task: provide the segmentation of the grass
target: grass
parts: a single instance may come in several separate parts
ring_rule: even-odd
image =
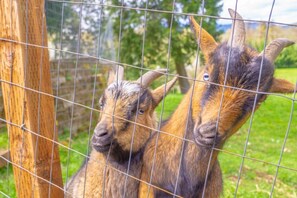
[[[244,152],[244,148],[249,130],[250,133],[246,151],[246,157],[243,166],[237,193],[237,197],[268,197],[275,177],[277,165],[280,159],[280,154],[284,141],[289,122],[292,104],[291,100],[277,96],[269,96],[259,109],[254,115],[251,129],[249,125],[250,120],[234,135],[227,141],[222,151],[219,155],[219,159],[223,174],[224,184],[224,190],[223,197],[233,197],[235,193],[239,170],[243,158],[241,156]],[[297,103],[295,103],[293,118],[284,150],[277,177],[273,195],[276,197],[286,197],[290,198],[297,197],[297,165],[296,161],[297,146],[296,142],[297,132]],[[68,154],[68,150],[60,146],[60,152],[63,175],[63,180],[66,180],[67,163],[69,164],[68,171],[69,176],[75,173],[80,167],[85,157],[78,153],[87,154],[87,144],[89,137],[87,132],[81,132],[73,137],[71,144],[72,148],[80,153],[70,152],[69,163],[67,162]],[[0,192],[8,193],[11,197],[15,197],[15,192],[11,168],[8,169],[8,176],[6,167],[0,170]],[[178,104],[183,96],[179,94],[171,94],[166,97],[164,105],[163,118],[168,117]],[[286,78],[292,82],[296,82],[297,69],[276,69],[276,77]],[[3,129],[0,129],[0,148],[7,148],[7,136]],[[66,130],[58,139],[64,145],[68,147],[69,139],[69,131]],[[157,113],[161,114],[161,104],[157,109]]]
[[[274,164],[278,164],[282,147],[284,143],[284,139],[287,129],[290,116],[292,102],[286,99],[270,96],[262,105],[253,118],[251,129],[249,124],[250,120],[240,129],[238,133],[231,137],[225,146],[224,150],[240,155],[244,154],[244,146],[250,129],[250,134],[247,146],[246,153],[247,157],[264,161],[268,163],[259,162],[245,158],[239,188],[237,194],[240,197],[265,197],[269,196],[277,168]],[[238,178],[239,167],[242,162],[242,157],[231,155],[222,151],[219,156],[219,160],[223,171],[225,190],[224,194],[226,198],[233,195],[235,191]],[[297,191],[297,172],[280,167],[274,191],[274,197],[296,197]],[[295,105],[293,118],[287,141],[285,145],[282,159],[280,165],[297,170],[296,158],[297,146],[295,139],[297,135],[297,119],[296,115],[297,109],[297,105]]]
[[[295,68],[284,68],[280,69],[276,69],[275,71],[275,75],[276,77],[286,79],[292,82],[292,83],[296,83],[297,79],[296,76],[297,78],[297,69]]]
[[[182,94],[170,94],[168,95],[167,95],[164,101],[164,107],[162,112],[163,103],[161,102],[157,108],[156,107],[157,116],[158,120],[162,114],[162,120],[166,120],[175,109],[181,100],[182,100],[183,96]]]

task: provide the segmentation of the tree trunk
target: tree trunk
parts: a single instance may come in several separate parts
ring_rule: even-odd
[[[180,78],[178,79],[180,88],[182,94],[184,94],[188,91],[190,87],[190,83],[189,83],[188,79],[182,78]],[[186,70],[183,63],[182,63],[175,61],[176,70],[179,76],[188,77]]]

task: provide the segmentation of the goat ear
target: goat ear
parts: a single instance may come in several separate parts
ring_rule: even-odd
[[[112,84],[113,82],[117,81],[119,82],[123,80],[124,72],[124,68],[121,66],[117,65],[113,67],[109,72],[108,81],[108,85]]]
[[[178,78],[179,77],[174,77],[174,79],[173,79],[167,83],[159,87],[152,91],[152,95],[154,103],[153,104],[154,108],[158,105],[171,89],[174,85]],[[165,89],[166,87],[166,91]]]
[[[273,78],[272,87],[271,85],[270,92],[273,93],[294,93],[295,89],[296,89],[294,84],[288,81],[283,79]]]
[[[207,60],[208,56],[218,45],[213,37],[204,29],[196,22],[193,16],[189,16],[191,17],[189,18],[192,31],[199,46],[200,43],[200,48],[203,54],[205,55],[205,56]]]

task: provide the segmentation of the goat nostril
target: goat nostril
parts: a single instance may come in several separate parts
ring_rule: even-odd
[[[98,137],[102,137],[107,135],[108,133],[106,132],[108,131],[104,132],[98,134]]]
[[[214,138],[216,136],[217,132],[216,128],[216,124],[205,124],[201,125],[195,128],[197,129],[194,129],[194,136],[197,137],[210,138]]]

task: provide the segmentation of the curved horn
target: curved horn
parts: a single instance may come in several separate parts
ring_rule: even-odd
[[[124,68],[122,66],[118,65],[115,66],[114,65],[110,71],[109,70],[108,85],[116,81],[118,82],[123,81],[124,73]]]
[[[245,34],[246,36],[245,29],[245,25],[242,17],[238,13],[233,10],[229,8],[228,10],[230,15],[233,20],[231,31],[233,31],[233,38],[231,35],[228,42],[228,46],[231,46],[231,42],[232,43],[232,47],[237,47],[241,49],[243,49],[243,47],[245,43]]]
[[[279,38],[275,40],[274,40],[266,46],[265,51],[265,58],[269,60],[272,64],[276,58],[283,49],[284,48],[293,44],[294,44],[294,42],[289,40],[285,38]],[[264,49],[259,55],[259,56],[263,56],[264,52]]]
[[[142,87],[147,88],[154,80],[163,75],[167,73],[167,69],[155,69],[157,70],[153,70],[146,73],[139,78],[136,82],[142,85]]]
[[[195,36],[196,40],[199,46],[199,41],[200,43],[200,47],[203,54],[207,56],[210,53],[216,48],[218,44],[217,44],[215,40],[207,31],[202,28],[198,24],[195,20],[193,16],[190,16],[189,21],[190,19],[190,22],[191,28]]]

